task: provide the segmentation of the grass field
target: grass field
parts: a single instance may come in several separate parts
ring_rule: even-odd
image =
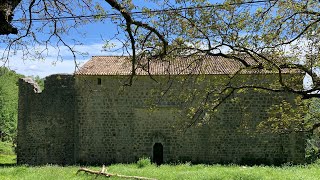
[[[140,176],[165,180],[210,180],[208,179],[217,180],[316,180],[320,179],[320,162],[309,165],[275,167],[269,166],[243,166],[231,165],[227,166],[221,165],[193,165],[189,164],[167,165],[156,166],[146,159],[142,159],[135,164],[116,164],[107,167],[107,172],[117,174],[135,176]],[[16,161],[15,156],[11,148],[8,148],[9,144],[0,144],[0,180],[65,180],[72,179],[76,180],[81,179],[93,179],[97,176],[81,172],[77,175],[76,173],[79,168],[78,166],[68,166],[66,167],[50,165],[42,166],[19,166],[15,165]],[[87,167],[93,170],[100,170],[101,167]],[[99,176],[95,179],[108,179],[105,177]],[[120,178],[107,178],[109,179],[118,179]]]
[[[320,179],[320,164],[315,164],[303,166],[285,166],[281,167],[259,166],[255,166],[251,167],[231,165],[230,166],[214,165],[192,165],[188,164],[172,165],[162,165],[158,167],[154,165],[148,165],[140,168],[137,164],[115,164],[107,167],[107,172],[112,173],[125,175],[140,176],[166,180],[176,179],[197,180],[206,180],[210,179],[223,180],[273,180],[277,179],[282,180],[315,180]],[[77,176],[76,173],[79,167],[75,166],[64,167],[47,165],[47,166],[34,167],[20,166],[0,167],[0,179],[3,180],[20,179],[31,180],[40,179],[44,180],[69,179],[94,179],[96,175],[87,174],[80,172]],[[90,169],[99,170],[99,167],[89,167]],[[106,177],[99,177],[95,179],[106,179]],[[120,179],[118,178],[107,178],[110,179]]]
[[[0,140],[0,165],[2,166],[7,164],[11,165],[9,164],[15,164],[16,162],[16,156],[14,152],[12,147],[12,143],[5,142],[1,142]]]

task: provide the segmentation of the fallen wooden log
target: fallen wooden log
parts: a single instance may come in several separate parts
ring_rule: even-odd
[[[116,174],[107,173],[106,170],[105,166],[103,165],[102,169],[100,171],[96,171],[92,170],[82,167],[78,170],[76,174],[77,174],[82,171],[86,173],[88,173],[97,175],[96,177],[100,175],[108,177],[116,177],[128,179],[146,180],[157,180],[157,179],[145,177],[135,176],[131,176]]]

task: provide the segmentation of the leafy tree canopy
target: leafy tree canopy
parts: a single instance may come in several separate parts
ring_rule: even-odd
[[[41,57],[49,46],[66,46],[76,58],[77,51],[73,48],[74,43],[81,43],[79,39],[70,44],[62,36],[74,30],[83,24],[102,20],[106,17],[112,22],[118,25],[118,31],[114,34],[114,38],[122,43],[120,49],[123,53],[132,56],[132,76],[129,81],[131,85],[137,66],[149,61],[173,59],[178,56],[188,56],[197,59],[198,55],[218,56],[235,59],[243,64],[243,69],[256,70],[270,70],[278,74],[274,79],[276,83],[271,86],[265,86],[259,83],[251,85],[240,83],[228,83],[239,79],[238,73],[229,76],[226,83],[222,83],[224,87],[213,91],[202,91],[203,97],[198,110],[192,110],[193,114],[202,113],[208,106],[208,98],[218,96],[218,101],[210,105],[212,109],[219,106],[220,102],[230,97],[233,93],[247,89],[259,89],[277,92],[288,92],[300,95],[302,99],[318,98],[320,87],[319,67],[320,63],[319,44],[320,3],[316,0],[226,0],[222,3],[215,3],[211,1],[203,0],[147,1],[147,5],[142,3],[138,4],[131,0],[107,0],[103,1],[93,0],[65,1],[51,0],[27,0],[21,2],[17,8],[22,12],[17,22],[18,36],[3,36],[3,42],[9,42],[2,60],[8,60],[9,53],[16,49],[23,50],[25,55],[31,54]],[[301,75],[306,74],[309,78],[310,86],[303,88],[297,82],[301,83],[301,77],[297,76],[285,77],[285,69],[298,69]],[[30,46],[40,45],[44,49],[33,53],[29,51]],[[254,63],[248,63],[247,58],[251,59]],[[47,35],[39,37],[38,32]],[[113,45],[106,43],[106,48]],[[107,11],[111,6],[112,10]]]
[[[202,0],[151,1],[158,9],[151,9],[140,3],[138,7],[132,0],[119,0],[93,1],[89,0],[73,1],[60,1],[32,0],[30,1],[22,1],[17,8],[22,12],[18,20],[19,36],[6,36],[9,43],[6,53],[16,47],[28,49],[28,46],[37,44],[44,45],[44,49],[50,44],[55,46],[62,45],[68,46],[71,51],[75,53],[71,43],[64,41],[61,34],[68,33],[72,28],[76,29],[79,25],[111,16],[110,11],[105,10],[108,6],[113,8],[114,17],[110,20],[119,25],[120,30],[126,34],[115,34],[115,38],[120,39],[123,44],[123,52],[132,56],[132,63],[137,64],[141,58],[160,59],[170,58],[179,55],[189,56],[203,54],[213,56],[220,56],[237,59],[247,68],[259,68],[272,69],[279,72],[279,82],[281,86],[273,89],[280,90],[286,90],[300,94],[305,98],[320,96],[316,93],[319,89],[319,78],[316,72],[319,62],[319,25],[320,19],[319,10],[320,6],[317,0],[291,0],[287,1],[281,0],[254,1],[242,0],[227,0],[220,4]],[[312,85],[307,89],[297,89],[290,84],[286,84],[281,76],[283,68],[297,68],[311,77]],[[253,65],[245,61],[243,57],[250,57],[257,63]],[[48,35],[40,37],[36,31]],[[34,53],[40,56],[41,50]],[[132,74],[136,73],[133,65]],[[94,19],[87,19],[93,15]],[[73,19],[67,22],[66,19]],[[25,38],[29,43],[24,42]]]

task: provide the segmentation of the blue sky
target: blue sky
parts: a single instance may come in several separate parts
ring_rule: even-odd
[[[103,50],[104,40],[108,40],[114,32],[116,28],[108,19],[103,20],[105,21],[100,21],[91,23],[78,27],[77,30],[82,33],[86,33],[84,37],[76,31],[73,31],[67,35],[63,35],[63,39],[71,46],[75,46],[71,39],[77,39],[83,43],[82,45],[78,45],[73,48],[87,55],[83,56],[77,55],[76,64],[71,53],[67,48],[62,46],[56,47],[48,47],[45,58],[41,60],[30,58],[23,60],[22,55],[22,51],[17,51],[9,57],[9,63],[4,64],[11,69],[19,73],[29,76],[38,76],[43,77],[47,76],[51,74],[64,73],[74,73],[76,65],[80,66],[94,55],[112,55],[112,53],[108,53]],[[30,46],[31,51],[45,49],[45,46],[37,46],[39,47]],[[46,34],[37,33],[38,36],[45,38]],[[5,47],[5,45],[1,43],[0,53],[4,51],[1,48]],[[63,59],[57,58],[58,50]]]
[[[74,49],[81,52],[87,54],[84,56],[77,56],[76,62],[74,62],[71,52],[65,47],[60,46],[59,49],[56,47],[49,47],[46,53],[47,55],[42,60],[30,58],[23,60],[22,57],[22,51],[17,51],[9,57],[9,62],[5,64],[9,68],[19,73],[29,76],[38,76],[43,77],[47,76],[51,74],[62,73],[73,73],[75,70],[76,64],[79,66],[83,65],[91,56],[98,55],[120,55],[120,52],[109,52],[103,51],[104,40],[109,40],[113,37],[116,32],[117,27],[115,24],[111,23],[110,19],[103,19],[103,20],[94,22],[83,26],[79,26],[76,31],[72,31],[67,35],[63,35],[64,40],[71,46],[73,46],[72,38],[80,40],[83,44],[79,46],[74,47]],[[146,6],[153,9],[160,9],[162,8],[145,0],[133,0],[133,4],[140,6]],[[104,9],[109,13],[119,13],[115,11],[112,11],[109,5],[103,1],[96,0],[94,1],[100,2]],[[45,48],[42,46],[35,47],[31,45],[29,48],[38,51]],[[35,32],[37,36],[44,39],[47,35]],[[15,15],[14,20],[20,19],[18,14],[22,12],[17,11]],[[5,43],[0,44],[0,53],[3,52],[3,48],[5,47]],[[59,50],[62,60],[57,58],[57,54]],[[213,0],[212,3],[222,3],[222,1]],[[83,38],[80,33],[85,33],[85,36]],[[113,41],[114,44],[119,44],[119,42]],[[36,22],[34,26],[37,26]]]
[[[74,60],[71,53],[67,48],[62,46],[56,47],[49,47],[46,53],[47,54],[42,60],[30,58],[23,60],[21,51],[17,51],[9,57],[9,63],[4,64],[9,68],[19,73],[29,76],[37,76],[44,77],[51,74],[64,73],[74,73],[76,65],[79,67],[89,60],[91,56],[100,55],[121,55],[121,52],[107,52],[103,50],[104,41],[110,40],[115,34],[117,29],[117,25],[113,24],[109,18],[96,21],[79,27],[68,34],[63,35],[63,38],[70,46],[74,45],[71,39],[79,39],[84,44],[73,47],[74,49],[85,54],[84,56],[77,56],[76,63]],[[161,7],[149,3],[145,0],[133,0],[133,3],[138,6],[146,6],[153,9],[161,9]],[[103,1],[97,0],[93,1],[102,2],[103,8],[109,13],[119,13],[116,11],[112,11],[109,5]],[[37,47],[31,46],[28,48],[38,51],[45,48],[42,46]],[[34,32],[41,38],[45,38],[45,34]],[[0,44],[0,53],[3,52],[4,43]],[[211,3],[221,3],[224,1],[212,0]],[[15,15],[14,19],[19,19],[19,11]],[[62,57],[62,59],[57,58],[58,51]],[[116,45],[120,43],[116,41],[112,42]],[[81,33],[85,33],[85,36],[82,37]]]

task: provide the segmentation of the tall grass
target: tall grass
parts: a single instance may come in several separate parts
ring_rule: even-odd
[[[320,179],[320,163],[316,163],[311,165],[289,166],[278,167],[266,166],[243,166],[231,165],[227,166],[217,165],[193,165],[189,164],[169,165],[165,165],[157,166],[153,164],[144,164],[142,167],[137,164],[116,164],[107,167],[107,172],[117,174],[148,177],[166,180],[180,180],[184,179],[189,180],[206,180],[210,179],[215,180],[315,180]],[[94,179],[95,175],[86,174],[81,171],[77,176],[76,173],[79,167],[75,166],[64,167],[48,165],[47,166],[35,167],[24,166],[6,167],[0,167],[0,180],[23,179],[28,180],[41,179],[45,180],[68,179]],[[94,170],[99,170],[101,167],[88,167]],[[107,177],[99,177],[96,179],[104,179]],[[120,179],[118,178],[109,178],[112,179]]]
[[[17,163],[16,162],[16,156],[13,149],[12,144],[13,143],[5,142],[1,142],[0,140],[0,165],[13,164]]]
[[[13,150],[12,143],[6,142],[5,142],[0,141],[0,154],[7,155],[13,155],[15,154]]]

